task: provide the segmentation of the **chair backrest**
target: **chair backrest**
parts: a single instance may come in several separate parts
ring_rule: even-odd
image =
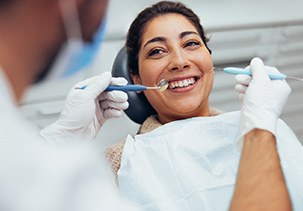
[[[135,92],[127,92],[129,100],[128,99],[129,104],[129,108],[125,110],[125,112],[130,119],[135,122],[139,124],[142,124],[146,118],[147,118],[151,115],[156,113],[156,112],[147,100],[143,92],[139,93]],[[119,52],[116,57],[113,64],[112,71],[112,75],[115,77],[122,77],[126,78],[129,84],[133,84],[127,64],[127,58],[126,49],[124,46]]]

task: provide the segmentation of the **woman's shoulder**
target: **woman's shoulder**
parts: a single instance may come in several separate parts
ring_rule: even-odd
[[[117,175],[117,171],[119,170],[121,162],[121,158],[122,156],[123,150],[125,143],[125,141],[122,141],[107,148],[105,152],[105,156],[111,168],[114,175]]]
[[[117,173],[121,165],[122,154],[123,152],[124,146],[126,141],[125,140],[120,142],[109,147],[105,150],[105,156],[115,176]],[[150,116],[144,121],[139,130],[137,134],[141,134],[149,132],[160,126],[162,126],[161,125],[155,116]]]
[[[159,121],[156,115],[152,115],[146,119],[140,127],[138,133],[138,134],[142,134],[150,132],[159,127],[163,125],[159,122]]]

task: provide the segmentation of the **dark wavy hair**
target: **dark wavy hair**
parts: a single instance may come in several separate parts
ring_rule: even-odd
[[[200,20],[198,16],[190,9],[183,4],[179,2],[165,1],[161,1],[145,9],[141,12],[138,15],[132,23],[128,31],[126,43],[128,67],[132,75],[139,75],[138,60],[138,56],[141,44],[142,35],[148,22],[154,18],[163,15],[173,13],[182,15],[190,21],[194,25],[198,32],[205,45],[211,54],[211,50],[207,46],[208,39],[205,35],[204,30],[201,24],[200,25]]]

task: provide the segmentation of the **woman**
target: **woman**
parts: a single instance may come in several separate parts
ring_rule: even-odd
[[[240,154],[235,145],[238,138],[239,122],[239,113],[233,112],[219,115],[219,111],[210,108],[208,99],[212,88],[214,77],[213,65],[206,38],[198,17],[189,9],[182,4],[171,2],[160,2],[140,12],[130,27],[126,43],[128,58],[128,64],[134,83],[149,86],[156,86],[161,79],[169,81],[169,89],[163,92],[147,91],[143,94],[157,113],[146,119],[135,137],[128,136],[126,141],[107,149],[107,155],[114,171],[118,176],[119,185],[122,193],[146,210],[226,210],[230,202],[235,182]],[[303,150],[296,138],[286,125],[280,122],[281,134],[279,140],[288,139],[292,140],[292,144],[284,147],[285,142],[278,141],[278,145],[289,150]],[[292,193],[294,202],[299,203],[298,195],[303,194],[302,190]],[[285,175],[289,180],[298,181],[291,175]],[[285,156],[282,156],[282,163],[287,162]],[[288,152],[282,150],[280,154],[284,155]],[[290,182],[289,186],[296,186]]]
[[[126,43],[128,58],[128,64],[134,84],[143,84],[147,86],[156,86],[161,79],[167,79],[170,83],[168,91],[162,92],[147,91],[144,94],[158,115],[149,117],[143,124],[138,132],[140,134],[148,132],[168,122],[181,119],[197,116],[212,116],[221,113],[215,109],[209,108],[208,101],[208,97],[212,88],[214,76],[213,66],[211,56],[211,51],[207,46],[207,39],[205,35],[199,19],[193,12],[182,4],[163,1],[155,5],[151,9],[147,9],[141,12],[131,26],[129,30]],[[165,55],[164,46],[155,48],[159,43],[164,43],[160,37],[154,37],[150,31],[142,32],[147,28],[152,30],[158,27],[151,24],[157,24],[164,19],[168,25],[179,24],[180,18],[188,28],[184,30],[178,30],[182,33],[182,38],[177,39],[179,46],[183,45],[184,52],[177,53],[186,53],[191,56],[195,67],[190,73],[182,70],[193,68],[186,64],[183,65],[182,56],[174,55],[162,59]],[[107,154],[112,163],[116,163],[113,167],[114,173],[119,169],[120,163],[115,160],[120,159],[122,150],[124,143],[119,143],[108,150]],[[166,46],[176,44],[166,40]],[[139,65],[144,72],[139,73]],[[163,68],[170,68],[170,70],[165,72]],[[170,39],[175,42],[175,36]],[[186,87],[181,88],[181,82],[183,87],[187,82]],[[181,93],[187,93],[191,91],[189,95]],[[178,31],[177,36],[181,35]],[[198,87],[193,89],[196,85]],[[201,88],[203,91],[201,95]],[[169,67],[164,66],[169,65]]]

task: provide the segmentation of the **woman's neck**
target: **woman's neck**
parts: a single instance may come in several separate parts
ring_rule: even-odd
[[[184,114],[180,114],[166,115],[158,113],[158,119],[161,124],[165,124],[174,121],[181,120],[196,117],[205,117],[212,116],[210,111],[210,107],[208,106],[202,109],[200,108],[192,112],[186,113]]]

